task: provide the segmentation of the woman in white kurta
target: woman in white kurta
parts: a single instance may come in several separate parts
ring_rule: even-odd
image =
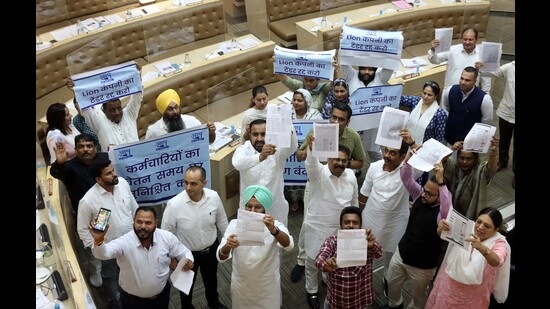
[[[280,247],[289,252],[294,246],[293,238],[285,225],[264,212],[272,206],[272,194],[265,186],[257,185],[247,186],[243,194],[243,198],[245,202],[245,210],[260,213],[264,213],[263,220],[265,227],[263,233],[264,246],[240,246],[238,234],[242,233],[240,229],[239,220],[245,220],[237,218],[231,221],[218,247],[216,256],[221,263],[225,262],[232,258],[231,295],[233,309],[249,308],[254,309],[280,309],[282,304],[282,295],[280,283]]]

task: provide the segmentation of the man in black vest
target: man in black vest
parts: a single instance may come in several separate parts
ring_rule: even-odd
[[[469,66],[462,71],[459,83],[445,89],[442,96],[441,105],[448,113],[448,118],[445,130],[444,139],[451,145],[458,141],[463,141],[475,123],[480,123],[491,124],[493,117],[493,103],[490,95],[486,93],[475,85],[478,77],[478,71],[475,67]]]

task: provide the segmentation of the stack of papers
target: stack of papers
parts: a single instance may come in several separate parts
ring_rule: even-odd
[[[181,71],[182,70],[179,65],[180,64],[172,64],[168,61],[163,61],[154,65],[159,72],[165,77],[176,73]]]
[[[238,45],[240,46],[241,50],[244,50],[249,49],[258,45],[259,43],[258,41],[250,37],[245,38],[240,40],[237,40]]]

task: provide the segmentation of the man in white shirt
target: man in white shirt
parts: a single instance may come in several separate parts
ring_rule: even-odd
[[[348,83],[350,97],[358,88],[369,87],[374,87],[383,85],[387,85],[389,80],[393,74],[393,70],[383,68],[381,69],[375,67],[359,66],[357,71],[351,65],[341,65],[340,67],[344,77]],[[360,132],[363,146],[370,158],[370,162],[374,162],[382,159],[382,154],[379,145],[375,143],[376,135],[377,137],[378,128],[365,130]]]
[[[116,259],[121,269],[120,273],[121,303],[124,308],[150,308],[167,309],[169,304],[171,286],[168,280],[171,269],[175,271],[190,271],[193,267],[193,256],[190,250],[183,245],[172,233],[157,228],[156,210],[150,206],[140,206],[135,212],[133,223],[133,229],[114,240],[104,244],[105,235],[109,228],[109,223],[105,232],[94,230],[95,219],[90,222],[88,228],[94,242],[93,253],[98,259]],[[171,264],[171,259],[184,260],[182,269],[176,269]]]
[[[124,178],[118,177],[110,160],[104,159],[95,161],[90,171],[91,176],[95,179],[96,183],[89,189],[79,202],[77,218],[77,230],[80,238],[83,242],[84,246],[91,248],[94,240],[88,229],[89,224],[96,219],[101,208],[105,208],[111,210],[111,215],[109,220],[110,230],[105,234],[107,243],[123,235],[132,229],[133,216],[138,206],[137,202],[132,194],[130,186]],[[115,259],[102,260],[102,268],[101,273],[103,280],[103,286],[107,293],[107,297],[110,304],[110,308],[120,308],[119,301],[118,284],[119,268]]]
[[[311,153],[311,146],[315,136],[311,134],[307,136],[308,148],[305,163],[307,173],[310,184],[310,195],[307,213],[303,223],[301,233],[303,233],[305,251],[307,256],[305,263],[305,274],[306,280],[305,284],[308,305],[313,309],[319,308],[318,289],[318,277],[319,271],[315,263],[315,259],[325,239],[340,228],[339,216],[343,208],[349,206],[358,207],[358,188],[357,179],[353,170],[347,168],[350,158],[350,149],[340,143],[337,158],[328,158],[326,165],[321,164],[318,158]]]
[[[384,147],[384,159],[371,163],[366,173],[365,179],[359,193],[359,206],[362,210],[362,228],[371,228],[373,232],[384,249],[383,257],[384,261],[384,294],[387,295],[387,282],[386,277],[391,259],[397,247],[399,241],[405,232],[409,216],[409,194],[400,177],[400,171],[409,147],[403,140],[399,149]]]
[[[158,111],[162,114],[162,118],[157,121],[148,127],[145,138],[147,139],[163,135],[168,133],[199,126],[201,125],[200,121],[195,117],[190,115],[182,115],[180,107],[180,97],[174,89],[168,89],[159,94],[156,100],[156,106]],[[215,125],[209,122],[207,125],[209,130],[209,142],[213,143],[215,139]]]
[[[284,196],[284,185],[283,172],[286,161],[296,150],[298,146],[296,133],[293,125],[290,133],[291,137],[290,147],[286,148],[280,148],[272,144],[265,144],[266,124],[266,119],[256,119],[250,123],[250,139],[238,147],[234,153],[232,160],[233,167],[240,172],[240,190],[241,190],[239,207],[244,209],[243,195],[244,189],[251,185],[262,185],[268,188],[273,195],[273,206],[266,213],[272,215],[287,226],[289,206]]]
[[[452,45],[449,51],[435,53],[435,48],[440,45],[439,39],[435,39],[431,41],[431,49],[428,50],[427,57],[430,63],[437,64],[447,61],[447,66],[445,76],[445,82],[443,88],[447,88],[453,85],[459,81],[462,70],[468,66],[474,66],[476,61],[480,61],[480,55],[476,46],[478,38],[478,30],[474,28],[465,28],[462,33],[462,44]],[[490,93],[492,80],[490,77],[486,76],[477,81],[476,85],[487,93]]]
[[[190,166],[186,171],[184,177],[185,189],[169,200],[163,214],[163,218],[161,228],[173,233],[185,246],[191,250],[194,258],[194,265],[193,270],[195,274],[189,295],[180,291],[181,309],[193,308],[192,301],[192,293],[199,268],[205,288],[205,295],[210,309],[227,308],[218,301],[217,285],[218,287],[217,272],[218,261],[216,257],[216,251],[219,244],[218,233],[223,235],[228,225],[227,217],[221,200],[217,192],[205,187],[207,183],[205,168],[198,166]]]

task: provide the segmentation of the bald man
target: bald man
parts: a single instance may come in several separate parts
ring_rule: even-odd
[[[159,94],[156,100],[156,106],[158,111],[162,114],[162,118],[148,127],[145,138],[147,139],[157,137],[168,133],[190,128],[200,126],[201,122],[196,117],[188,115],[182,115],[180,107],[180,97],[174,89],[168,89]],[[215,139],[215,125],[209,121],[207,124],[209,131],[209,142],[213,143]]]
[[[264,246],[240,246],[237,228],[239,218],[231,220],[226,230],[217,251],[217,259],[222,263],[232,258],[231,295],[233,308],[280,308],[282,303],[282,296],[280,282],[280,256],[279,251],[281,247],[286,251],[292,250],[294,246],[293,238],[284,224],[265,212],[273,206],[273,197],[269,189],[261,185],[250,185],[244,190],[243,197],[246,211],[264,214],[263,221],[265,227],[263,232]]]

